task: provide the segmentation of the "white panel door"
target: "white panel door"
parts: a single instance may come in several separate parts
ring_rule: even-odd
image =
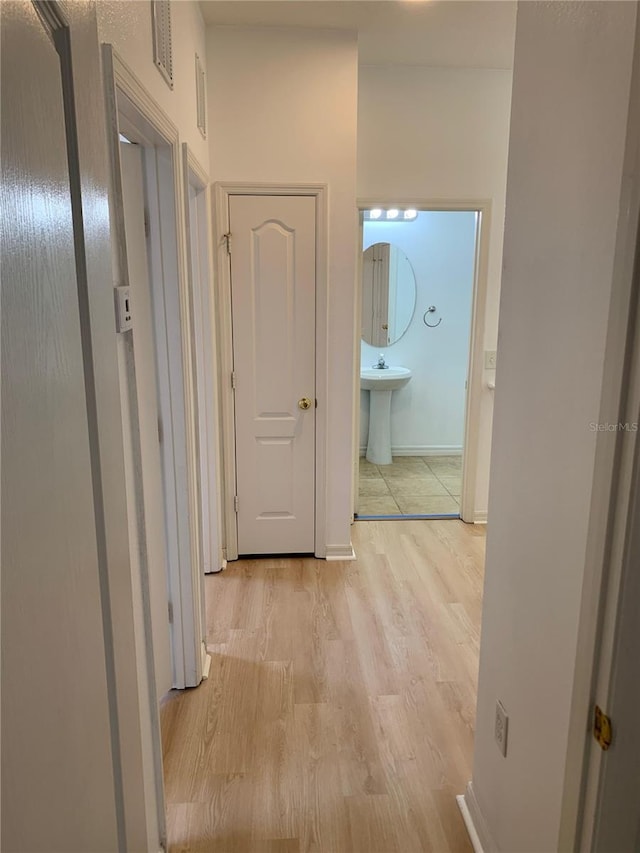
[[[238,552],[242,554],[313,553],[315,544],[315,363],[316,222],[314,196],[230,196],[229,217],[232,240],[231,265],[235,399]]]
[[[125,445],[134,442],[130,458],[139,461],[140,470],[129,472],[141,491],[141,495],[131,495],[132,510],[137,515],[129,521],[139,528],[131,533],[139,543],[141,560],[145,560],[148,568],[151,621],[157,695],[159,699],[171,689],[172,681],[168,613],[168,593],[162,472],[158,434],[158,404],[152,306],[145,231],[144,196],[142,149],[139,145],[120,143],[120,155],[127,258],[133,320],[133,347],[135,371],[135,390],[137,405],[137,425],[135,415],[129,428],[138,430],[140,436],[124,435]]]
[[[640,775],[640,732],[638,726],[640,715],[640,683],[638,677],[638,649],[640,645],[640,575],[637,569],[640,562],[640,459],[636,445],[632,491],[627,522],[627,544],[618,602],[614,644],[606,711],[613,721],[613,738],[611,746],[601,757],[599,788],[593,839],[582,838],[581,849],[588,849],[597,853],[610,853],[614,851],[640,851],[640,800],[638,782]],[[591,749],[600,749],[593,740]]]
[[[0,126],[2,151],[0,208],[1,290],[1,391],[2,741],[2,851],[104,853],[125,848],[118,830],[116,786],[120,776],[113,760],[107,661],[110,646],[105,643],[98,537],[101,514],[96,508],[97,440],[95,426],[88,415],[88,390],[94,374],[87,362],[88,346],[82,323],[88,324],[82,224],[73,218],[72,200],[82,204],[85,215],[102,200],[101,161],[91,159],[93,199],[80,199],[80,180],[70,186],[69,164],[77,169],[74,128],[70,121],[65,134],[64,96],[71,114],[76,108],[68,81],[63,92],[60,58],[32,3],[0,2],[2,108]],[[86,70],[89,52],[99,47],[86,13],[82,31],[72,29],[71,42],[81,46],[73,55],[74,64]],[[85,221],[87,229],[103,229],[104,219],[99,213]],[[68,41],[59,48],[70,62]],[[48,20],[56,16],[55,4],[50,4]]]

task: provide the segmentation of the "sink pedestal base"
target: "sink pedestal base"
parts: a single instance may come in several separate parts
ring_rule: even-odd
[[[388,465],[392,463],[391,444],[391,429],[390,414],[392,390],[370,390],[370,404],[369,423],[368,444],[366,454],[366,459],[374,464],[381,465]]]

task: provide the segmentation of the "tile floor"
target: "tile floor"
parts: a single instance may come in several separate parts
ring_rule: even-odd
[[[401,457],[393,457],[393,464],[384,466],[375,465],[364,458],[360,459],[358,515],[439,514],[459,514],[462,456]]]

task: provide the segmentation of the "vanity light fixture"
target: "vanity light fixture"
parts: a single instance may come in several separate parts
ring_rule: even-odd
[[[362,211],[364,221],[383,221],[400,223],[414,221],[418,216],[418,210],[410,208],[404,209],[393,207],[391,208],[374,208]]]

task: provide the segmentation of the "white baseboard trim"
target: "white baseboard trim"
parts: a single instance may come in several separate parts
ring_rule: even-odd
[[[203,677],[202,675],[203,680],[208,679],[210,670],[211,662],[211,657],[208,653],[204,662],[203,671]]]
[[[476,511],[473,515],[473,523],[478,524],[487,524],[487,511]]]
[[[460,795],[456,798],[475,853],[497,853],[498,849],[490,833],[485,820],[480,810],[473,787],[473,783],[469,781],[464,795]]]
[[[350,542],[349,545],[327,545],[326,550],[325,559],[328,561],[336,561],[353,560],[357,559],[353,547]]]
[[[217,568],[212,568],[205,570],[205,574],[215,574],[219,573],[223,571],[227,568],[227,560],[222,557],[220,566]]]
[[[457,795],[456,800],[459,808],[473,848],[475,853],[484,853],[479,837],[472,820],[468,807],[467,807],[464,795]]]
[[[208,678],[211,662],[211,658],[207,651],[206,643],[203,641],[201,645],[202,676],[203,681]]]
[[[462,446],[392,446],[392,456],[458,456],[462,455],[463,450]],[[366,455],[366,446],[361,446],[359,451],[362,458]]]

